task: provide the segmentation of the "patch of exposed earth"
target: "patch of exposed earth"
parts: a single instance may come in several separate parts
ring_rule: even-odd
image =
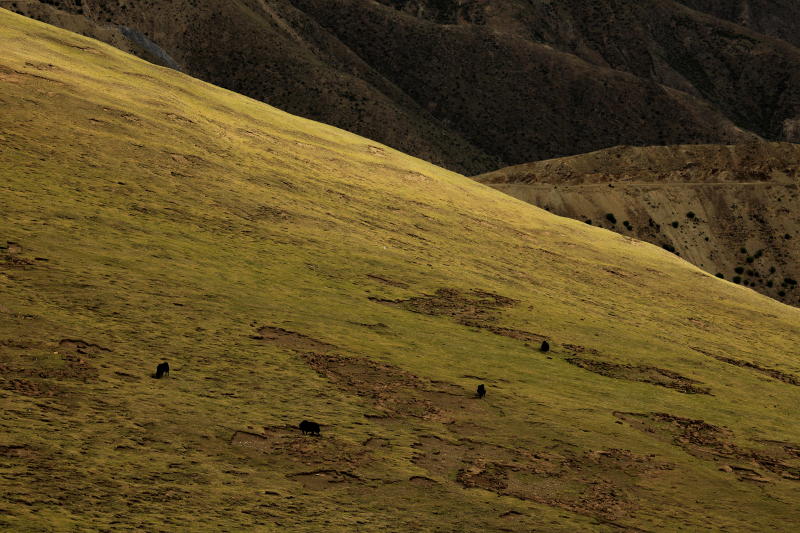
[[[434,477],[453,480],[464,488],[479,488],[503,495],[536,502],[607,520],[618,520],[632,515],[638,507],[634,492],[637,479],[643,476],[656,476],[660,472],[673,469],[672,465],[656,460],[654,456],[641,456],[626,450],[615,449],[584,452],[558,451],[552,450],[535,452],[522,448],[508,448],[466,439],[450,441],[434,436],[423,436],[413,446],[416,451],[413,462],[426,470]]]
[[[646,383],[671,389],[686,394],[710,394],[710,388],[697,386],[702,382],[680,375],[676,372],[652,366],[646,366],[614,363],[603,361],[578,357],[566,358],[567,363],[604,376],[622,380]]]
[[[381,416],[388,418],[411,417],[451,424],[467,415],[474,414],[485,407],[479,402],[474,400],[474,396],[458,386],[444,382],[424,380],[413,374],[392,365],[363,358],[310,352],[303,354],[304,361],[321,376],[327,379],[338,388],[368,399]]]
[[[775,477],[800,481],[800,446],[788,443],[772,443],[760,449],[746,448],[734,443],[734,433],[728,429],[710,424],[704,421],[680,417],[664,413],[636,413],[614,412],[615,416],[635,428],[680,447],[690,454],[703,459],[723,463],[719,470],[735,473],[740,481],[768,482],[775,481]]]
[[[370,297],[371,300],[388,305],[397,306],[412,312],[432,316],[441,316],[448,317],[457,323],[466,326],[486,330],[496,335],[503,336],[529,343],[536,343],[536,348],[540,342],[549,338],[545,335],[496,325],[501,310],[515,306],[519,301],[494,293],[478,289],[467,291],[450,288],[443,288],[438,290],[432,295],[427,295],[397,300],[389,300]]]
[[[263,433],[237,431],[232,435],[230,445],[253,451],[271,463],[278,465],[289,465],[290,472],[285,477],[303,483],[307,488],[322,489],[334,483],[354,483],[361,482],[361,477],[355,472],[370,460],[372,447],[360,445],[325,434],[324,427],[322,436],[318,437],[303,435],[298,428],[285,426],[265,427]]]
[[[309,351],[324,353],[338,349],[334,345],[320,341],[309,336],[284,329],[279,327],[269,326],[262,326],[257,331],[257,335],[253,336],[253,339],[276,345],[285,348],[300,352]]]
[[[0,244],[0,270],[27,270],[35,267],[38,262],[46,262],[47,258],[38,257],[34,258],[24,257],[23,254],[24,250],[21,244],[11,241],[7,241],[6,244]]]
[[[109,350],[93,343],[72,339],[59,340],[55,351],[44,343],[29,343],[6,340],[0,340],[0,387],[28,396],[57,396],[63,392],[62,382],[89,382],[97,379],[99,372],[91,360],[101,353]]]
[[[774,379],[791,385],[800,386],[800,378],[794,375],[783,372],[779,370],[761,366],[755,363],[743,360],[720,355],[695,347],[692,349],[707,356],[728,364],[748,369],[768,376]]]

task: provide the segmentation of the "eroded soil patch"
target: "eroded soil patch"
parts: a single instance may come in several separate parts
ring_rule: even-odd
[[[603,450],[580,453],[544,451],[536,452],[521,448],[512,449],[466,439],[452,442],[433,436],[424,436],[413,446],[416,451],[413,462],[438,477],[450,479],[467,488],[478,488],[583,514],[613,520],[629,516],[637,507],[634,491],[637,478],[672,469],[672,465],[658,461],[651,457],[637,455],[627,450]]]
[[[761,449],[746,448],[738,445],[733,441],[734,435],[729,429],[713,425],[701,420],[684,418],[664,413],[636,413],[614,412],[615,417],[628,423],[633,427],[680,447],[693,456],[708,460],[732,462],[736,460],[740,464],[724,464],[720,470],[736,473],[738,478],[743,481],[771,481],[766,472],[774,474],[786,479],[800,480],[800,446],[782,442],[779,446],[768,446]]]
[[[25,270],[33,268],[35,264],[33,260],[10,254],[2,254],[0,257],[0,270],[7,270],[16,269]]]
[[[710,394],[710,389],[706,387],[699,387],[700,382],[684,376],[672,371],[651,366],[641,366],[626,364],[620,364],[577,357],[566,358],[568,363],[598,374],[608,377],[629,381],[646,383],[672,389],[685,394]]]
[[[388,300],[371,297],[371,300],[390,305],[397,306],[412,312],[433,316],[443,316],[448,317],[461,325],[486,330],[496,335],[503,336],[529,343],[538,343],[549,338],[547,336],[518,329],[503,327],[494,324],[499,318],[501,309],[513,307],[518,301],[501,295],[486,291],[475,289],[468,291],[461,291],[457,289],[445,288],[436,291],[435,295],[425,295],[402,300]]]
[[[381,276],[372,274],[367,274],[366,277],[384,284],[391,286],[402,288],[408,288],[409,286],[408,284]]]
[[[410,311],[417,313],[436,316],[448,316],[458,321],[490,321],[495,319],[497,310],[512,306],[518,301],[497,294],[476,289],[466,292],[457,289],[443,288],[436,291],[435,295],[425,295],[404,300],[377,300],[383,303],[399,306]]]
[[[800,379],[796,376],[774,369],[761,366],[751,362],[715,354],[699,348],[693,347],[692,349],[707,356],[731,365],[749,369],[760,373],[782,382],[796,386],[800,386]]]
[[[397,367],[363,358],[342,356],[332,354],[304,353],[303,358],[317,373],[330,381],[340,389],[366,398],[386,417],[413,417],[447,423],[455,422],[456,414],[460,416],[481,408],[468,392],[462,388],[448,383],[427,381]]]
[[[91,360],[94,356],[109,350],[98,345],[78,340],[65,339],[58,342],[58,348],[54,352],[44,343],[31,344],[9,340],[0,341],[0,380],[3,388],[28,396],[55,396],[64,391],[58,381],[78,381],[86,383],[98,378],[99,372]]]
[[[292,469],[299,470],[286,475],[286,477],[301,482],[309,488],[320,489],[332,483],[351,482],[360,482],[360,477],[354,472],[369,460],[370,454],[369,448],[323,434],[322,438],[304,435],[298,429],[291,427],[266,427],[261,434],[242,431],[237,431],[232,435],[230,444],[237,447],[253,450],[276,464],[287,465]]]
[[[281,347],[300,352],[309,351],[324,353],[337,349],[337,347],[331,344],[323,342],[308,336],[281,328],[272,326],[263,326],[257,330],[257,335],[253,336],[254,339],[277,345]]]
[[[0,270],[6,270],[19,269],[24,270],[32,268],[37,263],[33,260],[22,256],[23,248],[19,243],[11,241],[7,241],[6,244],[0,244]]]
[[[317,490],[323,490],[329,488],[332,484],[351,483],[360,483],[362,478],[350,472],[332,469],[321,469],[312,471],[287,474],[287,478],[300,482],[307,488]]]

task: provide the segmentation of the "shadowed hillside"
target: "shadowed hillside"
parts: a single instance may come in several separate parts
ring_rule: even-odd
[[[792,0],[741,0],[737,2],[731,2],[727,0],[678,0],[683,4],[691,8],[741,25],[757,32],[782,39],[796,46],[800,46],[800,4]]]
[[[796,281],[800,272],[800,228],[797,217],[800,147],[794,144],[762,143],[730,146],[619,147],[568,158],[550,160],[511,167],[476,177],[478,181],[557,214],[580,220],[662,246],[706,270],[792,305],[800,304]]]
[[[518,0],[279,0],[192,1],[114,0],[103,2],[65,0],[33,1],[0,0],[0,6],[107,41],[145,57],[142,42],[125,36],[127,32],[148,40],[149,59],[164,63],[164,55],[189,74],[306,117],[342,127],[456,171],[476,174],[512,164],[586,152],[617,145],[652,145],[744,142],[759,136],[769,140],[800,141],[800,51],[792,39],[796,9],[782,1],[750,2],[751,8],[726,8],[724,2],[637,0],[570,1]]]
[[[131,57],[111,47],[0,10],[0,336],[0,528],[9,531],[141,530],[200,531],[282,530],[301,531],[572,531],[666,530],[791,531],[799,519],[800,432],[798,428],[800,311],[713,276],[655,246],[552,214],[365,138],[278,111],[264,104]],[[297,427],[302,419],[321,423],[321,437],[304,436]],[[164,359],[170,363],[170,377],[149,377]],[[486,398],[473,397],[480,383],[486,384]]]

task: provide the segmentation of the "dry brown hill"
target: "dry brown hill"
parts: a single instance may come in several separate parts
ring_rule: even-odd
[[[73,0],[0,0],[0,6],[110,42],[128,51],[146,55],[141,43],[123,34],[122,28],[157,45],[156,61],[162,62],[161,51],[189,74],[303,116],[342,127],[455,170],[473,174],[511,164],[585,152],[621,144],[637,145],[742,142],[756,135],[774,140],[797,140],[800,109],[800,50],[777,37],[791,35],[791,23],[777,24],[774,18],[791,20],[792,8],[776,1],[754,5],[751,18],[742,19],[712,3],[636,0],[592,2],[503,0],[490,2],[473,0],[237,0],[233,1]]]
[[[504,192],[557,214],[581,220],[660,245],[706,270],[793,305],[800,303],[800,294],[796,289],[800,259],[800,225],[795,207],[798,195],[800,146],[787,143],[759,143],[730,146],[713,145],[701,146],[619,147],[578,156],[544,161],[504,169],[475,178]]]

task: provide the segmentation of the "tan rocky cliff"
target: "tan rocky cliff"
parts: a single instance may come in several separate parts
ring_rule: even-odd
[[[800,305],[800,293],[794,282],[800,275],[800,219],[797,208],[800,173],[800,146],[786,143],[760,143],[729,146],[718,145],[647,147],[618,147],[582,155],[515,166],[476,177],[481,182],[559,215],[585,221],[639,239],[660,245],[713,274],[717,274],[792,305]]]

